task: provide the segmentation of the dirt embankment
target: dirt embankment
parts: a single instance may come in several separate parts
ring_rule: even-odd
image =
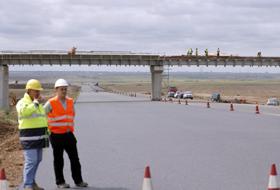
[[[5,168],[7,178],[10,184],[11,189],[13,189],[21,183],[22,179],[22,175],[24,159],[21,146],[19,140],[18,132],[17,115],[15,107],[16,102],[23,96],[25,90],[21,88],[14,88],[10,90],[10,110],[6,111],[0,110],[0,168]],[[75,99],[78,97],[80,90],[80,86],[70,86],[68,92],[69,96]],[[46,89],[41,93],[45,100],[46,100],[54,95],[53,89]]]
[[[19,142],[17,124],[15,120],[15,110],[14,108],[9,112],[0,111],[0,168],[5,168],[6,174],[9,181],[11,187],[14,187],[20,183],[22,174],[23,160],[23,156],[21,152],[21,147]]]

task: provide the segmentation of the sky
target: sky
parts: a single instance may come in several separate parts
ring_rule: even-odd
[[[280,50],[279,44],[280,38],[280,0],[274,0],[173,0],[68,0],[0,0],[0,51],[11,50],[66,50],[75,45],[78,51],[130,51],[140,53],[154,53],[164,55],[177,55],[185,54],[188,48],[198,48],[201,55],[206,48],[213,53],[220,47],[221,54],[247,56],[255,56],[259,50],[263,56],[279,56]]]

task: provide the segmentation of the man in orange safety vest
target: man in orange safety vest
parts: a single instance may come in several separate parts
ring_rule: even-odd
[[[69,86],[66,80],[62,79],[58,79],[55,84],[56,96],[48,100],[48,101],[44,106],[46,113],[48,116],[48,126],[50,133],[50,141],[53,149],[54,163],[54,167],[56,182],[58,188],[70,188],[70,185],[66,183],[64,178],[63,171],[64,160],[63,157],[63,153],[65,150],[69,157],[71,166],[72,177],[77,187],[86,187],[89,185],[83,181],[81,171],[81,165],[79,159],[77,148],[76,144],[77,142],[76,138],[73,133],[74,131],[74,119],[75,113],[74,106],[74,102],[72,98],[67,97],[67,87]]]

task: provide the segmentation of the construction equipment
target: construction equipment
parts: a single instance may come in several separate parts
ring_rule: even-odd
[[[32,89],[30,90],[35,90],[42,91],[43,89],[41,84],[39,80],[34,79],[30,79],[30,81],[29,79],[26,85],[26,88],[25,89],[27,90]]]
[[[153,190],[152,182],[151,179],[150,168],[148,165],[145,169],[144,179],[143,181],[142,190]]]
[[[207,108],[210,108],[210,103],[211,102],[207,101]]]
[[[259,107],[258,103],[256,106],[256,111],[255,112],[256,114],[260,114]]]
[[[231,102],[230,107],[230,111],[234,111],[233,104]]]
[[[1,169],[0,174],[0,190],[9,190],[9,184],[6,178],[5,170],[3,169]]]
[[[64,79],[58,79],[55,83],[55,87],[54,85],[55,88],[60,87],[68,87],[69,86],[68,82]]]
[[[273,164],[272,163],[271,170],[269,177],[269,179],[268,188],[266,189],[271,190],[280,190],[280,186],[279,188],[277,181],[277,175],[276,166],[277,165]]]

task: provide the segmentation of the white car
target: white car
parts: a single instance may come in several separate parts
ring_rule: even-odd
[[[176,92],[169,91],[167,95],[167,97],[174,97],[175,93]]]
[[[181,91],[177,91],[174,95],[174,98],[183,98],[183,93]]]
[[[193,99],[192,91],[187,91],[183,93],[183,98],[186,99]]]
[[[279,100],[276,99],[278,98],[269,98],[267,102],[267,105],[279,106]]]

